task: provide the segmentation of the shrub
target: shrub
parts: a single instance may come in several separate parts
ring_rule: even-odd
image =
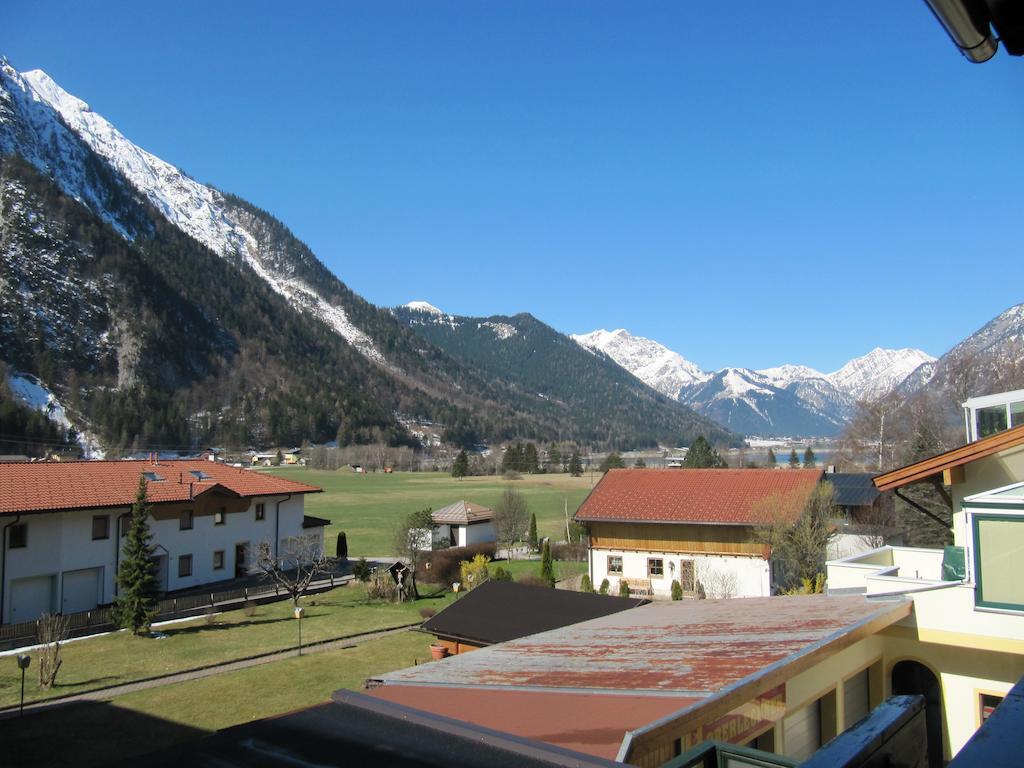
[[[554,571],[551,549],[549,542],[545,540],[543,547],[541,563],[541,570],[540,577],[547,585],[553,588],[556,582]]]
[[[517,472],[513,470],[506,470],[503,475],[503,478],[508,481],[513,481],[522,479],[522,476]]]
[[[619,580],[618,593],[620,597],[630,597],[630,593],[629,586],[625,579]]]
[[[248,618],[255,616],[256,612],[256,605],[253,601],[245,600],[242,606],[244,616]]]
[[[419,609],[419,615],[425,620],[431,618],[436,615],[437,612],[436,609],[428,607],[424,607]]]
[[[599,594],[605,595],[609,594],[610,587],[610,583],[608,579],[604,578],[601,583],[599,589]]]
[[[551,552],[554,560],[564,561],[583,562],[587,560],[587,546],[581,543],[573,543],[571,544],[560,543],[551,545]]]
[[[680,582],[677,580],[673,580],[671,583],[671,599],[675,601],[682,600],[683,596],[683,591]]]
[[[484,583],[489,579],[489,574],[488,565],[489,559],[486,555],[478,554],[469,561],[462,561],[460,564],[460,581],[463,587],[467,591]]]
[[[353,566],[352,573],[355,579],[366,584],[370,579],[372,574],[372,569],[365,557],[361,557]]]
[[[593,593],[594,591],[592,582],[588,574],[583,574],[580,585],[580,592]]]
[[[217,620],[215,608],[211,605],[206,607],[204,611],[204,617],[205,623],[209,626],[215,625]]]
[[[489,560],[493,560],[496,552],[496,543],[489,542],[463,547],[451,547],[429,553],[417,567],[416,577],[418,581],[430,582],[447,586],[461,579],[461,571],[460,564],[464,561],[472,561],[476,555],[485,555]]]
[[[511,572],[506,570],[502,566],[497,566],[491,575],[489,580],[496,581],[510,582],[514,580]]]
[[[370,599],[375,599],[393,601],[397,601],[399,596],[398,592],[398,588],[394,581],[386,570],[378,570],[373,573],[367,586],[367,594]]]

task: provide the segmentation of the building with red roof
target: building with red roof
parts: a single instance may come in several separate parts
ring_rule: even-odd
[[[608,578],[613,592],[624,579],[633,593],[669,595],[673,579],[679,581],[685,596],[732,597],[770,596],[771,592],[770,552],[754,535],[756,527],[780,519],[795,522],[824,474],[821,470],[703,469],[669,470],[639,469],[613,469],[606,473],[576,513],[576,520],[587,526],[590,542],[589,558],[591,579],[596,585]]]
[[[8,624],[33,620],[44,612],[75,613],[113,602],[116,592],[116,574],[121,552],[121,544],[140,477],[145,477],[151,510],[149,523],[157,553],[158,577],[163,591],[174,591],[247,575],[251,571],[253,547],[266,541],[277,552],[299,537],[317,537],[322,550],[324,521],[304,515],[304,495],[322,490],[315,486],[207,460],[153,460],[18,463],[0,464],[0,620]]]

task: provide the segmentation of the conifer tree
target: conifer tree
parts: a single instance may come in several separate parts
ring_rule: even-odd
[[[467,451],[464,449],[459,452],[453,464],[452,469],[451,476],[460,479],[469,474],[468,458]]]
[[[635,460],[634,464],[634,468],[646,468],[646,461],[641,457]]]
[[[582,476],[583,470],[581,459],[578,451],[574,450],[570,459],[568,467],[568,470],[571,476],[576,477]]]
[[[814,452],[809,445],[804,452],[803,463],[803,467],[806,469],[814,468],[816,465],[816,458]]]
[[[599,470],[602,472],[606,472],[610,469],[615,468],[624,468],[625,465],[621,455],[616,452],[612,452],[603,460],[599,466]]]
[[[794,447],[791,452],[788,462],[790,468],[799,468],[800,464],[799,458]]]
[[[588,574],[583,574],[581,581],[580,587],[580,591],[586,593],[593,593],[594,591],[592,583],[590,578]]]
[[[136,636],[147,630],[157,611],[159,589],[154,558],[155,549],[150,542],[152,537],[148,525],[149,507],[146,502],[147,488],[145,478],[140,476],[136,498],[132,507],[129,525],[122,552],[123,556],[117,573],[118,591],[113,610],[114,621],[122,628],[131,629]]]
[[[769,446],[767,457],[767,464],[774,468],[777,463],[777,459],[773,449]]]
[[[690,447],[682,464],[684,468],[724,468],[728,466],[725,461],[711,445],[704,436],[699,435]]]
[[[528,533],[528,543],[532,551],[536,551],[538,544],[537,526],[535,513],[531,513],[530,523]]]
[[[552,555],[549,541],[545,540],[543,547],[541,565],[541,579],[547,583],[553,588],[555,587],[555,580]]]
[[[548,450],[547,460],[548,472],[558,472],[562,471],[562,457],[561,453],[556,445],[552,445]]]
[[[539,473],[539,464],[538,453],[536,447],[533,443],[528,443],[523,451],[522,458],[522,471],[529,473]]]

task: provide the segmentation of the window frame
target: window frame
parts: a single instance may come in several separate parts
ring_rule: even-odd
[[[665,577],[665,563],[664,558],[647,557],[647,575],[650,580],[656,578],[661,579]],[[660,573],[654,573],[651,566],[656,562],[659,563]]]
[[[104,540],[108,540],[110,537],[110,514],[105,515],[94,515],[92,518],[92,527],[91,532],[93,541]],[[103,526],[102,535],[97,535],[97,523],[102,520]]]
[[[1014,522],[1024,527],[1024,515],[975,511],[976,507],[971,507],[970,512],[970,527],[972,539],[971,543],[973,552],[972,562],[975,585],[974,603],[976,608],[1019,613],[1024,612],[1024,602],[1019,603],[1010,603],[986,600],[984,596],[983,555],[980,540],[980,529],[979,522]]]
[[[27,522],[23,522],[12,525],[8,528],[7,549],[20,549],[27,548],[28,541],[27,530],[28,526]],[[16,531],[21,534],[20,543],[14,543],[14,535]]]
[[[212,566],[214,571],[223,570],[225,566],[225,550],[215,550],[213,553],[213,561]],[[218,562],[218,556],[219,558],[219,565]]]
[[[619,576],[623,575],[624,565],[624,558],[620,555],[607,555],[607,573],[610,575],[615,575]],[[618,570],[614,569],[612,563],[613,560],[618,560]]]
[[[215,526],[221,526],[226,524],[226,520],[227,512],[226,507],[222,507],[214,513],[213,518]]]
[[[265,520],[266,512],[266,504],[263,502],[259,502],[255,504],[254,515],[256,521],[261,521]]]
[[[193,572],[193,558],[192,554],[186,554],[184,555],[179,555],[178,560],[178,578],[188,578],[192,576]],[[187,572],[183,572],[184,568],[187,564]]]
[[[190,508],[191,509],[182,510],[179,514],[179,531],[194,530],[194,510]]]

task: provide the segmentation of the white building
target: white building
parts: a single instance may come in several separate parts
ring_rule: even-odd
[[[431,513],[432,521],[438,526],[434,533],[435,546],[440,545],[446,547],[463,547],[496,541],[497,537],[494,521],[494,512],[488,507],[461,500]]]
[[[74,613],[113,602],[116,595],[116,572],[140,476],[145,478],[161,590],[171,592],[248,575],[252,567],[251,556],[255,546],[266,541],[277,552],[282,552],[298,537],[316,537],[322,552],[324,520],[304,516],[304,494],[322,490],[310,485],[205,460],[153,460],[0,464],[0,620],[6,624],[33,620],[44,612]]]
[[[795,522],[824,473],[820,470],[698,469],[679,470],[623,469],[607,472],[576,513],[576,520],[586,525],[589,536],[589,571],[594,586],[607,579],[613,594],[617,592],[621,581],[625,580],[633,593],[670,596],[672,581],[678,580],[686,597],[758,597],[771,595],[772,581],[768,546],[755,541],[754,528],[778,515]]]

